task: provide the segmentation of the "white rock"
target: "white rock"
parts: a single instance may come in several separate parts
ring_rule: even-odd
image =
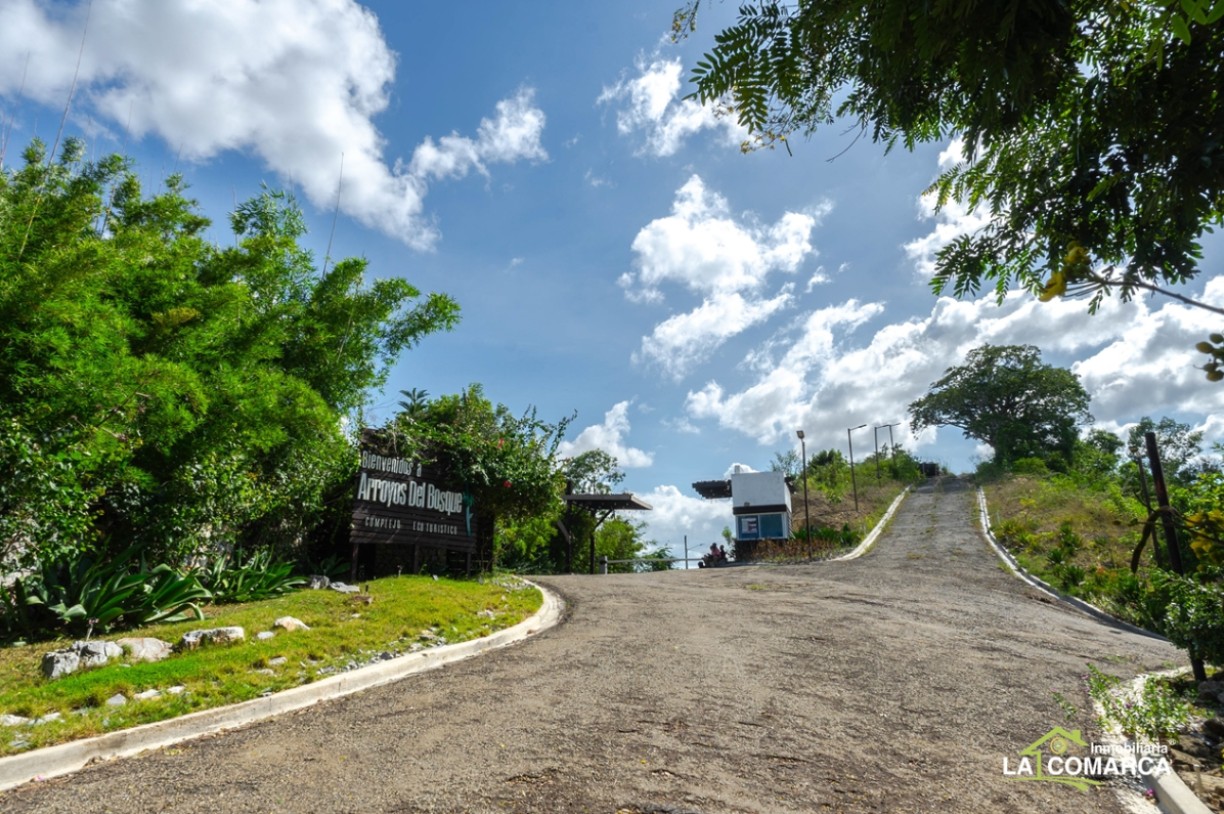
[[[75,672],[80,666],[80,655],[73,650],[60,650],[44,654],[41,663],[41,671],[46,678],[53,680]]]
[[[179,685],[170,687],[165,692],[170,695],[176,695],[181,694],[186,691],[186,687]]]
[[[197,649],[201,644],[227,644],[245,640],[245,630],[239,626],[195,630],[184,634],[181,640],[182,649],[189,650]]]
[[[133,699],[140,700],[148,700],[160,697],[162,693],[160,690],[155,689],[151,689],[135,694]]]
[[[277,619],[273,622],[273,627],[280,628],[287,631],[310,630],[310,627],[300,620],[291,616],[284,616]]]
[[[274,666],[278,666],[282,665],[286,663],[288,659],[285,657],[276,657],[269,660],[269,665]]]
[[[276,634],[272,631],[261,631],[256,634],[256,638],[259,640],[268,640],[274,638]]]
[[[25,717],[9,714],[0,715],[0,726],[9,726],[9,727],[25,725],[30,723],[30,719]]]
[[[122,706],[127,703],[127,699],[121,692],[108,699],[105,703],[108,706]]]
[[[32,725],[41,725],[59,720],[63,717],[61,713],[57,712],[51,712],[39,717],[31,722]]]
[[[100,640],[80,641],[74,642],[71,649],[77,652],[80,657],[80,667],[104,666],[109,660],[123,657],[123,651],[120,646],[112,642]]]
[[[132,637],[119,639],[114,643],[128,652],[135,661],[155,662],[163,660],[172,654],[172,643],[151,637]]]

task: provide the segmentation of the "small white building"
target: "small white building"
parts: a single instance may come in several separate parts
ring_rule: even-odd
[[[792,511],[791,490],[783,472],[736,472],[727,480],[703,481],[692,484],[696,491],[707,499],[731,498],[735,524],[734,535],[737,542],[749,543],[748,550],[752,548],[751,544],[761,540],[788,540],[792,530],[791,515]]]
[[[734,473],[731,477],[732,507],[736,522],[735,535],[737,540],[752,541],[772,539],[788,539],[791,534],[791,494],[782,472],[766,472]]]

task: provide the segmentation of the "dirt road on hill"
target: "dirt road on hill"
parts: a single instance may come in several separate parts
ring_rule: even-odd
[[[1171,645],[1108,627],[1050,602],[1001,570],[977,529],[975,493],[957,481],[943,481],[913,491],[871,553],[859,560],[806,565],[542,579],[568,602],[567,622],[517,646],[279,719],[0,795],[0,809],[10,814],[64,812],[309,812],[633,812],[1119,812],[1113,792],[1005,779],[1002,764],[1057,725],[1091,730],[1081,676],[1090,661],[1121,675],[1182,661]],[[1077,719],[1067,720],[1055,692],[1080,708]]]

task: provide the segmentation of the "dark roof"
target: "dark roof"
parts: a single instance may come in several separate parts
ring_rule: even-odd
[[[569,494],[564,496],[564,502],[592,511],[605,510],[617,511],[622,510],[652,510],[651,506],[630,493],[620,494]]]
[[[732,498],[731,483],[730,479],[724,480],[713,480],[696,482],[691,485],[698,494],[707,499],[728,498]]]

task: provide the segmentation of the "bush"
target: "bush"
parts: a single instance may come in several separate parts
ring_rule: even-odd
[[[1151,574],[1152,592],[1159,606],[1164,608],[1160,631],[1176,644],[1188,651],[1191,655],[1213,663],[1224,663],[1224,587],[1221,583],[1221,569],[1204,566],[1197,574],[1197,578],[1178,575],[1172,572],[1156,569]]]

